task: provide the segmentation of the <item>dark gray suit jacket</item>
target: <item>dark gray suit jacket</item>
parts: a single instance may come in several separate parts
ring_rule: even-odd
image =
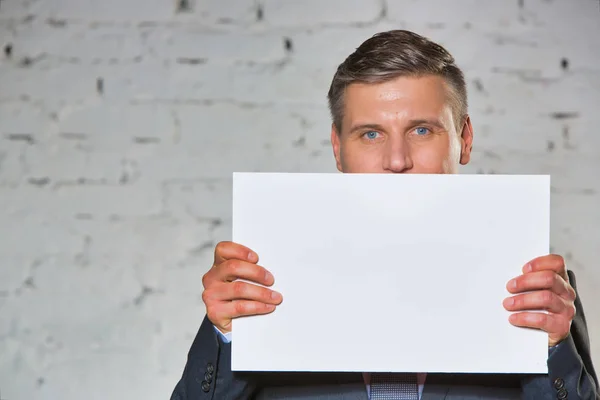
[[[184,371],[171,396],[171,400],[244,400],[248,399],[263,400],[368,400],[366,388],[361,373],[243,373],[231,371],[231,346],[220,340],[211,322],[205,317],[190,350]],[[543,400],[547,399],[600,400],[600,391],[597,377],[591,360],[589,340],[584,312],[578,295],[576,302],[577,312],[568,338],[549,352],[548,365],[549,374],[534,375],[450,374],[427,374],[422,400]],[[570,284],[576,289],[575,276],[569,271]]]

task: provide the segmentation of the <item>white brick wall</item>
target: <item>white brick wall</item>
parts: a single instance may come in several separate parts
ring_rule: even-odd
[[[7,399],[79,400],[84,392],[87,399],[167,399],[183,368],[187,350],[203,316],[201,276],[210,265],[212,245],[230,236],[230,175],[232,171],[335,171],[328,140],[329,122],[325,97],[335,66],[373,32],[395,28],[413,29],[445,44],[465,70],[469,81],[471,112],[476,132],[474,160],[464,173],[552,173],[552,249],[565,255],[578,275],[592,336],[595,361],[600,368],[600,207],[600,135],[596,132],[600,123],[600,14],[597,0],[359,0],[176,0],[0,0],[0,325],[0,395]]]

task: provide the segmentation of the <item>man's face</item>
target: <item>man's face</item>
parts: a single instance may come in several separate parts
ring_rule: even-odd
[[[420,173],[443,174],[457,173],[459,164],[468,164],[472,141],[472,129],[469,117],[463,124],[461,130],[457,132],[448,87],[443,78],[434,76],[400,77],[384,83],[372,84],[355,83],[348,86],[344,98],[345,106],[341,132],[332,127],[331,139],[338,170],[348,173]]]

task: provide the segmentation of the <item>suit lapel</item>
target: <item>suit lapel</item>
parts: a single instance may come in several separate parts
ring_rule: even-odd
[[[356,383],[352,384],[348,384],[340,385],[336,390],[337,396],[330,396],[332,395],[326,397],[327,400],[368,400],[367,392],[364,383]]]
[[[446,383],[440,380],[438,375],[432,374],[428,374],[425,380],[424,387],[421,400],[445,400],[449,391],[449,385]]]
[[[330,400],[368,400],[367,393],[363,378],[361,373],[346,373],[338,375],[334,380],[333,390],[323,399]]]
[[[426,383],[423,392],[421,400],[445,400],[449,390],[449,388],[447,385],[429,384]]]
[[[428,374],[426,378],[422,399],[420,400],[442,400],[486,398],[490,397],[508,399],[519,398],[521,392],[520,385],[520,377],[516,374],[445,374]]]
[[[277,373],[276,375],[268,374],[260,374],[263,384],[258,386],[263,386],[262,390],[256,396],[257,400],[291,399],[302,400],[368,400],[365,384],[360,373]]]

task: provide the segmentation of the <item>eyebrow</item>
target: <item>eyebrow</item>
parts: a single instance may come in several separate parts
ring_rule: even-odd
[[[420,125],[431,125],[436,126],[441,129],[446,129],[446,128],[439,119],[435,118],[426,119],[428,118],[424,119],[412,119],[407,123],[411,126]]]
[[[385,129],[380,125],[376,124],[362,124],[354,126],[350,129],[350,131],[351,133],[356,131],[369,129],[381,131]]]
[[[446,128],[440,120],[435,118],[431,118],[433,119],[422,119],[410,120],[409,123],[410,126],[421,125],[430,125],[435,126],[441,129],[446,129]]]
[[[424,125],[428,125],[435,126],[441,129],[447,129],[440,120],[433,118],[431,119],[415,119],[408,121],[408,125],[411,126]],[[369,129],[382,131],[385,130],[383,126],[378,124],[358,124],[360,125],[353,126],[350,131],[351,133],[356,131]]]

